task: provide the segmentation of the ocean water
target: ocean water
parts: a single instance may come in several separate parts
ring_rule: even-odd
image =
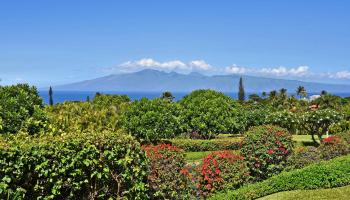
[[[90,91],[54,91],[53,93],[53,97],[54,103],[61,103],[67,101],[86,101],[86,100],[89,95],[90,101],[95,96],[96,92]],[[145,97],[146,98],[152,99],[157,98],[161,96],[162,92],[121,92],[111,91],[109,92],[101,92],[104,94],[109,94],[128,95],[130,99],[134,100],[138,100]],[[46,104],[48,104],[49,100],[49,98],[48,91],[39,91],[39,94],[43,99]],[[179,100],[189,93],[187,92],[174,92],[172,93],[175,98],[175,100]],[[237,93],[224,93],[227,95],[235,99],[237,99]],[[343,97],[349,97],[350,93],[337,93],[339,94],[334,94]],[[248,97],[250,93],[246,93],[246,97]],[[311,93],[310,96],[313,95],[317,95]]]

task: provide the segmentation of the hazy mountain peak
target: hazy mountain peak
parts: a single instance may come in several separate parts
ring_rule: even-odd
[[[180,74],[176,72],[165,72],[152,69],[147,69],[136,72],[103,77],[65,85],[53,87],[57,90],[80,91],[134,91],[143,92],[154,91],[158,92],[162,91],[183,92],[188,92],[197,89],[213,89],[225,92],[237,92],[240,75],[224,75],[208,76],[195,72],[188,74]],[[341,85],[305,82],[294,80],[287,80],[262,77],[244,76],[243,80],[246,93],[247,92],[260,92],[264,91],[268,92],[272,90],[278,90],[281,88],[285,88],[289,91],[295,91],[297,87],[301,85],[305,87],[308,92],[318,93],[324,90],[335,93],[346,93],[350,92],[350,85]]]

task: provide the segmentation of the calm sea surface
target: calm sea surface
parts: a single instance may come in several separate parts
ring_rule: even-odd
[[[61,103],[65,101],[86,101],[88,95],[91,100],[94,97],[96,92],[88,91],[54,91],[53,96],[54,103]],[[128,95],[132,100],[136,100],[140,99],[144,97],[146,98],[153,99],[161,96],[162,92],[118,92],[113,91],[109,92],[101,92],[104,94],[113,94]],[[172,93],[175,98],[175,100],[179,100],[189,93],[183,92],[174,92]],[[43,99],[45,103],[48,103],[48,91],[39,91],[39,94]],[[237,99],[237,93],[224,93],[229,96],[230,96],[235,99]],[[341,93],[337,94],[334,94],[342,97],[346,97],[350,96],[350,93]],[[245,94],[248,98],[249,94],[249,93]],[[309,95],[313,95],[315,94],[311,94]]]

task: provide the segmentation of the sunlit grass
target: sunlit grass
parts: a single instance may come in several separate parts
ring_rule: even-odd
[[[301,190],[289,191],[277,193],[261,198],[259,199],[262,200],[296,200],[294,199],[303,200],[307,200],[311,199],[316,200],[324,200],[328,199],[335,200],[348,200],[350,196],[350,185],[346,186],[337,188],[326,189],[310,190]]]

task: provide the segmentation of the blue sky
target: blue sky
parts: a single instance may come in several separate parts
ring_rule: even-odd
[[[227,74],[234,73],[282,78],[350,84],[350,1],[343,0],[327,1],[296,1],[249,0],[241,1],[203,1],[198,0],[156,1],[87,1],[47,1],[41,0],[25,1],[9,0],[0,2],[0,72],[1,84],[11,84],[19,82],[28,82],[39,87],[78,81],[115,73],[131,72],[147,68],[187,73],[193,71],[198,71],[205,74]]]

